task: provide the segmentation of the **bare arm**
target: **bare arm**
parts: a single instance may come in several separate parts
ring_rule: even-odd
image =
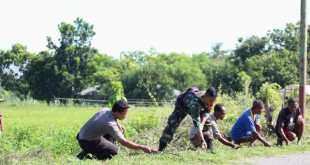
[[[138,150],[142,150],[146,153],[151,153],[156,152],[156,150],[151,148],[147,146],[142,145],[134,143],[134,142],[124,139],[123,140],[119,140],[119,143],[124,146],[131,149]]]
[[[255,137],[258,137],[256,138],[264,144],[264,146],[270,147],[271,146],[260,134],[256,131],[253,132],[253,133]]]
[[[286,137],[282,127],[279,127],[281,128],[277,128],[279,129],[277,130],[280,134],[282,138],[283,138],[287,145],[289,142],[289,141],[287,137]]]
[[[232,143],[226,139],[221,135],[219,135],[218,138],[219,141],[223,144],[227,146],[229,146],[236,149],[240,147],[239,146]]]
[[[198,136],[198,140],[202,142],[200,147],[205,148],[207,148],[207,144],[206,144],[202,130],[202,129],[203,128],[199,129]],[[203,127],[204,126],[206,121],[207,121],[207,117],[204,115],[202,115],[201,118],[201,126]]]

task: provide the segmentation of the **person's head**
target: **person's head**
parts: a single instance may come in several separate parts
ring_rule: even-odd
[[[253,113],[256,114],[261,114],[264,109],[264,103],[260,100],[255,100],[254,102],[253,100],[252,108],[251,108]]]
[[[128,110],[129,107],[127,102],[124,100],[120,100],[116,102],[115,102],[112,108],[112,112],[115,116],[116,118],[121,120],[125,119],[127,114]]]
[[[298,108],[298,104],[296,100],[292,98],[289,98],[288,101],[288,110],[291,112],[295,112]]]
[[[210,108],[212,107],[216,100],[217,94],[216,89],[214,87],[210,87],[205,93],[202,98],[203,103],[209,107]]]
[[[223,120],[226,114],[226,109],[223,104],[216,104],[214,108],[214,115],[216,119],[218,119]]]

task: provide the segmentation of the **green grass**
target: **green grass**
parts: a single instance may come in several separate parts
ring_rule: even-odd
[[[75,137],[80,128],[100,107],[64,106],[50,106],[43,104],[26,104],[18,105],[0,104],[0,111],[4,114],[5,133],[0,136],[0,164],[102,164],[102,162],[93,160],[81,161],[74,157],[79,151],[79,147],[75,139]],[[234,163],[250,157],[255,157],[276,155],[297,152],[310,151],[310,141],[307,130],[302,145],[292,145],[284,147],[277,147],[267,148],[263,147],[257,142],[257,146],[253,148],[245,146],[238,150],[234,150],[216,142],[216,148],[215,153],[204,152],[200,150],[196,151],[192,150],[188,140],[188,129],[191,125],[191,121],[188,117],[181,125],[177,132],[173,141],[168,147],[166,152],[162,154],[147,155],[139,151],[134,151],[121,147],[120,154],[112,160],[103,162],[109,164],[122,164],[126,165],[137,164],[199,164],[237,164]],[[158,147],[158,140],[166,123],[166,120],[173,107],[140,107],[138,108],[134,107],[130,109],[127,119],[121,122],[126,129],[126,137],[136,142],[146,144],[154,147]],[[244,107],[240,108],[239,104],[227,104],[227,108],[230,110],[225,120],[220,123],[221,128],[227,133],[238,115]],[[274,135],[267,138],[275,144]],[[308,121],[308,127],[310,126]]]

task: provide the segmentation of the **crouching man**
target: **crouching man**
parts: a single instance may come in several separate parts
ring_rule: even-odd
[[[295,100],[291,98],[291,99],[288,100],[288,107],[285,108],[281,110],[278,116],[277,122],[276,125],[276,133],[278,138],[277,141],[277,145],[282,145],[284,140],[286,144],[286,145],[290,142],[288,141],[292,141],[297,138],[297,143],[299,142],[302,136],[304,128],[304,121],[302,116],[300,112],[299,106]]]
[[[256,139],[257,140],[261,141],[264,145],[265,146],[269,147],[271,146],[262,136],[260,132],[260,128],[261,128],[258,124],[259,116],[263,110],[264,106],[263,102],[259,100],[255,100],[251,108],[244,111],[233,126],[231,132],[231,137],[234,143],[238,144],[246,142],[250,142],[252,145]]]
[[[216,104],[214,108],[214,113],[210,114],[211,113],[203,113],[204,116],[201,116],[201,125],[203,125],[203,130],[202,130],[204,138],[207,144],[207,149],[213,150],[213,139],[215,138],[219,140],[222,144],[229,146],[235,149],[239,148],[239,145],[234,144],[227,140],[220,131],[217,124],[217,120],[223,120],[226,114],[226,110],[224,106],[221,104]],[[198,137],[198,133],[194,127],[193,126],[190,130],[190,140],[192,144],[196,147],[202,146],[201,145],[202,141],[200,141]]]
[[[156,152],[156,150],[144,145],[137,144],[133,142],[126,139],[123,134],[123,129],[120,125],[117,120],[121,120],[125,119],[128,111],[129,106],[126,101],[120,100],[113,105],[112,110],[104,109],[96,113],[93,117],[89,119],[86,123],[80,130],[77,136],[77,139],[82,151],[77,157],[82,160],[89,153],[93,155],[97,159],[101,160],[110,159],[118,153],[118,149],[115,143],[116,140],[122,145],[128,148],[136,150],[141,150],[147,153],[151,153]]]

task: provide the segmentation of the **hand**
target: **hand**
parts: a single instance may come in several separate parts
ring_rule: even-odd
[[[156,149],[154,149],[150,147],[146,146],[142,147],[142,150],[146,153],[156,153],[159,151]]]
[[[207,145],[205,141],[203,141],[201,145],[202,150],[203,149],[207,149]]]
[[[158,149],[151,148],[151,153],[158,153],[159,152]]]

